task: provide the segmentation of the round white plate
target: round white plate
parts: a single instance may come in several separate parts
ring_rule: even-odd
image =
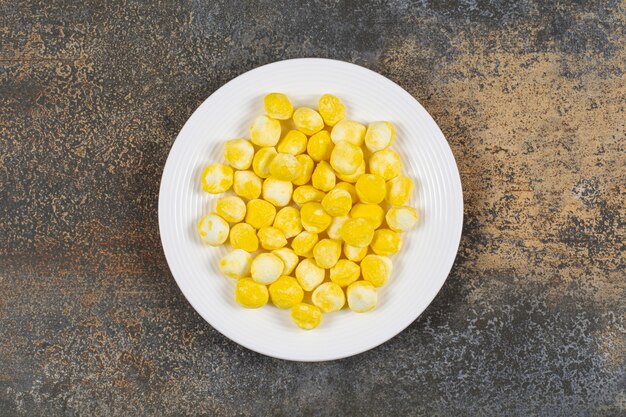
[[[463,211],[461,182],[453,155],[441,131],[428,113],[411,95],[387,78],[357,65],[327,59],[293,59],[274,63],[254,69],[230,81],[209,97],[193,114],[183,127],[172,147],[163,172],[159,198],[159,225],[164,252],[173,275],[186,298],[203,318],[226,337],[254,351],[277,358],[301,361],[325,361],[351,356],[380,345],[400,332],[423,312],[441,288],[453,264],[461,236]],[[235,281],[222,276],[218,268],[218,261],[227,251],[227,247],[214,248],[202,244],[196,230],[198,220],[213,209],[217,197],[203,192],[200,187],[201,170],[209,163],[223,161],[222,146],[230,138],[249,137],[249,126],[253,117],[263,113],[263,96],[272,91],[285,92],[296,106],[316,107],[318,97],[327,92],[338,96],[346,105],[348,118],[364,123],[379,120],[389,120],[395,125],[397,133],[393,147],[402,157],[404,174],[414,179],[416,187],[410,204],[418,209],[421,218],[418,226],[403,235],[403,249],[393,257],[394,271],[389,283],[379,290],[379,302],[376,309],[362,315],[347,310],[325,315],[320,326],[312,331],[301,330],[292,323],[288,311],[269,306],[252,310],[242,308],[234,302]]]

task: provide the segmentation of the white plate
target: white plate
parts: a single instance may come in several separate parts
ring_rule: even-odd
[[[400,332],[423,312],[441,288],[453,264],[461,236],[463,211],[461,182],[453,155],[441,131],[428,113],[411,95],[387,78],[357,65],[327,59],[294,59],[262,66],[233,79],[215,92],[196,110],[184,126],[172,147],[164,169],[159,195],[159,225],[164,252],[173,275],[186,298],[203,318],[226,337],[250,349],[269,356],[290,360],[305,361],[333,360],[354,355],[380,345]],[[225,140],[249,136],[249,125],[254,116],[263,113],[263,96],[272,90],[288,94],[295,107],[306,105],[315,108],[318,97],[327,92],[338,96],[346,105],[348,118],[365,123],[378,120],[391,120],[398,131],[393,147],[402,157],[404,174],[415,179],[416,189],[410,204],[418,209],[421,217],[419,225],[403,237],[403,248],[394,258],[394,271],[389,283],[379,290],[379,305],[370,313],[358,314],[345,309],[337,313],[325,314],[321,325],[313,331],[300,330],[291,321],[288,311],[269,306],[253,310],[244,309],[234,302],[234,281],[223,276],[218,269],[218,261],[227,251],[226,247],[214,248],[203,245],[197,234],[196,225],[199,218],[213,209],[217,197],[201,192],[200,173],[207,163],[223,161],[222,147]]]

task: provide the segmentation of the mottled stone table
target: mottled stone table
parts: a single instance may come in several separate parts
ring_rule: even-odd
[[[180,1],[0,1],[0,416],[214,416],[345,416],[500,416],[617,416],[626,414],[626,259],[625,238],[626,154],[625,119],[626,6],[623,1],[569,2],[496,1],[348,2],[278,2],[247,3]],[[399,83],[427,108],[442,128],[458,161],[465,194],[465,226],[458,257],[444,288],[428,309],[408,329],[384,345],[356,357],[328,363],[291,363],[265,357],[244,349],[217,333],[195,313],[177,288],[161,251],[157,223],[157,197],[163,164],[178,131],[196,107],[223,83],[246,71],[271,61],[304,56],[329,57],[364,65]]]

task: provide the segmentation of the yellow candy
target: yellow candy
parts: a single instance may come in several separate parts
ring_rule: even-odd
[[[277,144],[281,134],[281,125],[279,121],[263,115],[255,118],[250,128],[250,137],[253,144],[263,147],[272,147]]]
[[[364,160],[362,149],[357,146],[347,141],[341,141],[336,144],[331,154],[330,163],[333,169],[339,174],[347,175],[354,174],[362,163]]]
[[[234,249],[222,258],[219,262],[219,268],[224,274],[232,278],[237,279],[250,275],[250,272],[252,257],[249,253],[241,249]]]
[[[358,265],[354,262],[349,260],[340,259],[335,266],[330,269],[330,277],[331,281],[341,287],[345,287],[349,285],[358,279],[360,275],[360,269]]]
[[[318,285],[322,283],[325,277],[325,270],[316,265],[315,261],[309,258],[308,258],[301,261],[296,268],[295,272],[297,280],[303,289],[307,291],[313,291]]]
[[[295,278],[287,276],[281,276],[280,278],[269,286],[269,293],[273,304],[277,307],[283,309],[290,308],[303,300],[304,294],[303,290],[300,286]]]
[[[301,210],[301,222],[305,230],[314,233],[320,233],[327,229],[333,219],[324,210],[321,204],[316,202],[310,202],[302,205]]]
[[[359,203],[354,205],[350,212],[350,216],[354,218],[364,218],[368,220],[372,223],[372,226],[376,229],[382,224],[384,217],[384,212],[383,208],[376,204],[369,204]]]
[[[274,227],[269,226],[260,228],[257,233],[260,243],[263,248],[267,250],[275,250],[281,248],[287,244],[287,240],[283,232],[279,229]]]
[[[373,153],[369,161],[370,172],[381,177],[386,181],[390,180],[400,175],[402,168],[402,163],[399,154],[388,148],[383,150]]]
[[[329,191],[324,197],[321,202],[322,206],[327,213],[332,216],[346,216],[352,207],[352,199],[349,192],[343,189],[336,188]]]
[[[306,257],[312,256],[312,250],[318,241],[318,235],[304,230],[294,238],[291,245],[294,252],[296,254],[299,256]]]
[[[366,167],[365,159],[357,169],[357,171],[353,174],[345,175],[347,174],[337,174],[337,178],[338,178],[344,182],[351,183],[356,183],[356,182],[361,175],[365,173]]]
[[[278,153],[272,160],[269,166],[269,171],[272,177],[284,181],[291,181],[300,175],[301,169],[299,162],[295,156],[287,153]]]
[[[311,202],[322,202],[325,193],[309,185],[303,185],[295,189],[293,193],[293,200],[297,205],[301,206],[306,203]]]
[[[213,246],[218,246],[225,242],[228,237],[229,231],[229,226],[227,222],[216,214],[212,213],[202,217],[198,224],[198,231],[203,242]]]
[[[258,248],[259,242],[254,228],[246,223],[238,223],[233,226],[230,232],[230,242],[231,246],[235,249],[240,249],[244,250],[248,252],[255,252]]]
[[[263,192],[262,190],[263,199],[277,207],[282,207],[288,205],[291,199],[293,191],[293,184],[289,181],[280,180],[269,176],[263,183]]]
[[[290,101],[286,95],[281,93],[269,93],[264,98],[264,107],[266,112],[271,118],[281,120],[286,120],[292,117],[293,111],[293,107]]]
[[[242,197],[249,199],[255,199],[259,197],[261,193],[262,188],[262,184],[261,180],[254,172],[250,171],[235,171],[234,176],[234,181],[233,188],[236,194]]]
[[[374,230],[373,226],[369,220],[362,218],[350,218],[344,222],[340,229],[340,235],[343,240],[351,246],[362,247],[369,245],[373,238],[374,234]]]
[[[274,221],[273,226],[277,228],[283,232],[285,237],[288,239],[297,235],[302,231],[302,226],[300,218],[300,212],[296,208],[290,207],[283,207],[276,215]]]
[[[270,176],[270,172],[269,168],[272,161],[277,154],[275,148],[271,147],[265,147],[258,150],[253,159],[252,165],[254,173],[261,178],[266,178]]]
[[[277,147],[278,152],[290,154],[295,156],[301,154],[306,151],[307,145],[307,137],[301,132],[297,130],[290,130],[280,141]]]
[[[330,225],[326,231],[328,235],[331,239],[341,239],[340,233],[340,229],[343,224],[349,217],[347,216],[340,216],[338,217],[334,217]]]
[[[267,303],[269,298],[268,290],[266,286],[255,282],[249,278],[242,278],[237,281],[235,295],[236,293],[236,302],[246,308],[257,308],[261,307]]]
[[[336,184],[335,189],[343,189],[349,192],[351,196],[352,202],[352,204],[356,204],[358,202],[358,198],[354,184],[352,184],[348,182],[343,181]]]
[[[267,226],[271,226],[277,211],[274,206],[265,200],[257,199],[252,199],[247,204],[247,211],[245,219],[245,222],[256,229]]]
[[[345,296],[343,291],[340,286],[332,282],[328,282],[322,284],[314,290],[311,298],[314,305],[320,308],[321,311],[326,313],[338,311],[345,305]]]
[[[329,160],[331,155],[334,148],[334,145],[331,140],[329,132],[325,130],[322,130],[309,138],[307,146],[307,152],[314,161],[319,162],[323,160]]]
[[[386,201],[393,206],[403,206],[409,201],[414,187],[413,181],[409,178],[405,176],[399,175],[386,183]]]
[[[310,108],[302,107],[295,110],[293,114],[293,121],[297,129],[307,135],[312,135],[323,129],[324,125],[324,121],[318,112]]]
[[[371,247],[374,252],[378,255],[384,256],[388,256],[392,255],[396,253],[400,250],[401,246],[401,239],[397,232],[393,231],[389,229],[378,229],[374,234],[374,236],[371,242]]]
[[[370,282],[364,281],[357,281],[349,286],[346,292],[348,305],[351,310],[358,313],[363,313],[371,310],[377,305],[377,294],[376,289]]]
[[[328,191],[334,188],[336,179],[335,174],[332,168],[329,163],[325,161],[320,161],[317,165],[313,172],[312,177],[312,185],[316,188],[323,191]]]
[[[334,266],[337,262],[341,254],[341,243],[338,241],[330,239],[321,239],[315,246],[313,250],[314,259],[319,267],[323,268],[328,269]]]
[[[339,98],[329,94],[325,94],[319,98],[318,107],[319,112],[323,119],[326,125],[333,126],[345,118],[346,114],[345,107]]]
[[[240,222],[244,219],[246,212],[246,205],[244,201],[240,198],[236,196],[227,196],[219,199],[216,204],[216,210],[217,214],[221,216],[225,220],[231,223],[236,223]]]
[[[357,122],[344,119],[336,124],[333,128],[330,135],[332,142],[336,144],[342,141],[347,141],[357,146],[362,146],[366,130],[365,126]]]
[[[322,319],[322,314],[319,308],[315,306],[305,303],[299,303],[292,307],[290,311],[291,316],[295,324],[299,327],[305,330],[310,330],[316,328],[320,323]]]
[[[300,171],[298,176],[291,181],[295,185],[302,185],[306,184],[310,181],[314,167],[314,162],[309,155],[303,154],[295,156],[300,166]]]
[[[416,211],[413,207],[405,206],[401,207],[392,207],[387,213],[385,217],[388,225],[391,230],[398,232],[403,232],[408,230],[414,226],[418,220],[418,215]]]
[[[343,250],[344,254],[348,260],[355,262],[361,261],[367,254],[368,250],[368,246],[362,247],[361,248],[352,246],[344,242]]]
[[[364,279],[372,283],[376,287],[380,287],[386,284],[392,272],[392,261],[387,257],[375,255],[367,255],[361,262],[361,271]]]
[[[372,152],[376,152],[386,148],[392,144],[395,134],[395,130],[392,124],[386,121],[382,121],[378,122],[369,123],[365,136],[365,143],[368,149]]]
[[[364,203],[377,204],[381,203],[384,199],[386,194],[386,187],[385,180],[380,176],[372,174],[363,174],[358,179],[355,186],[356,191],[360,201]]]
[[[276,250],[272,251],[272,253],[279,257],[284,263],[284,268],[281,275],[289,275],[292,273],[299,262],[299,257],[295,254],[293,250],[288,248],[281,248]]]
[[[226,142],[224,146],[224,157],[230,166],[239,170],[247,170],[251,165],[254,154],[254,147],[250,141],[243,139],[234,139]]]
[[[251,276],[253,280],[261,284],[270,284],[278,279],[284,269],[284,265],[281,259],[273,253],[261,253],[252,260],[251,267]]]
[[[218,163],[208,165],[203,171],[202,176],[202,189],[206,192],[213,194],[218,194],[226,191],[233,185],[233,169],[226,165]]]

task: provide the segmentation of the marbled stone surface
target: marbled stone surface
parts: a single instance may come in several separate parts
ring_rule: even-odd
[[[626,414],[626,249],[625,245],[626,147],[626,5],[623,1],[435,1],[261,2],[0,0],[0,416],[263,416],[617,416]],[[195,313],[177,288],[162,253],[157,226],[157,197],[162,167],[178,131],[196,107],[217,88],[239,74],[274,60],[311,56],[335,58],[366,66],[396,81],[424,105],[440,125],[457,159],[465,193],[465,226],[458,257],[444,288],[428,309],[403,333],[376,349],[348,359],[326,363],[292,363],[268,358],[244,349],[217,333]]]

